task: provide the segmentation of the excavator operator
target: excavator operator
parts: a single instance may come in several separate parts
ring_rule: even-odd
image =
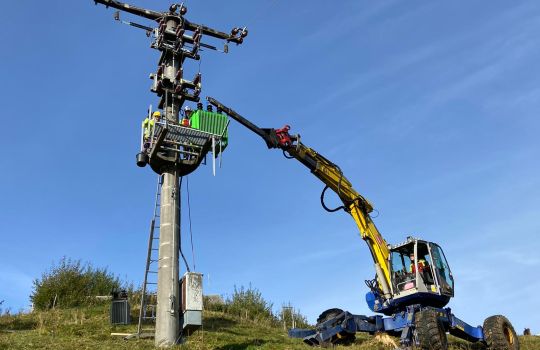
[[[421,259],[418,259],[417,263],[419,274],[423,281],[425,285],[432,285],[434,282],[433,274],[432,273],[430,264],[425,259],[419,258]],[[412,274],[416,274],[416,266],[414,262],[415,261],[415,257],[414,253],[410,253],[411,264],[410,269]],[[419,254],[420,258],[423,254]]]
[[[411,260],[410,269],[411,273],[415,274],[416,272],[415,257],[414,253],[411,252],[409,256],[410,260]],[[426,269],[427,265],[426,261],[423,259],[419,259],[418,262],[418,269],[421,274],[425,269]]]

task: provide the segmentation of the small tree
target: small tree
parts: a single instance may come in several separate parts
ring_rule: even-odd
[[[312,326],[308,322],[306,317],[300,313],[300,311],[292,307],[289,302],[289,306],[283,307],[279,315],[279,321],[283,324],[285,328],[290,328],[294,327],[299,328],[309,328]]]
[[[74,307],[90,303],[94,301],[91,296],[110,294],[111,290],[120,288],[120,280],[105,268],[95,268],[89,263],[84,264],[79,260],[74,260],[63,257],[58,264],[53,264],[51,268],[43,273],[40,279],[33,280],[33,291],[30,298],[36,309],[41,310],[53,307],[63,307],[61,308]]]
[[[273,315],[272,308],[273,304],[264,300],[260,291],[255,288],[250,287],[246,289],[243,286],[239,288],[235,287],[234,292],[231,298],[227,299],[225,308],[227,313],[241,318],[242,319],[247,319],[255,321],[268,321],[271,323],[277,322],[277,318]]]

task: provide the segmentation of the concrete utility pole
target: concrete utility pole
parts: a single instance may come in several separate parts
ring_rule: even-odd
[[[179,172],[173,164],[163,167],[163,180],[161,196],[159,253],[158,268],[157,303],[155,337],[155,346],[168,346],[176,344],[180,330],[179,323],[179,304],[180,300],[179,285],[179,242],[181,237],[180,226],[180,212],[179,207],[180,197],[179,180]],[[166,121],[173,123],[178,123],[179,118],[180,100],[166,96],[164,109]],[[178,55],[162,54],[165,76],[176,77],[180,66],[180,61]],[[173,18],[166,22],[166,30],[175,31],[179,23]],[[169,95],[169,90],[164,92]]]
[[[199,102],[201,89],[201,73],[197,74],[192,81],[184,79],[183,65],[186,58],[199,61],[199,48],[221,51],[217,47],[200,42],[203,35],[226,41],[223,52],[228,52],[228,43],[241,44],[247,35],[246,28],[233,28],[229,34],[188,21],[184,16],[188,9],[182,4],[172,4],[167,12],[159,12],[141,8],[113,0],[93,0],[97,3],[157,22],[157,28],[126,21],[121,22],[147,31],[147,35],[155,38],[151,47],[161,52],[157,72],[151,75],[153,82],[152,89],[160,98],[159,108],[164,111],[166,122],[155,124],[155,135],[150,142],[150,147],[137,154],[137,165],[142,166],[149,164],[154,171],[162,176],[159,240],[156,325],[155,330],[155,345],[161,347],[169,347],[179,342],[182,327],[180,323],[181,298],[179,284],[180,212],[180,198],[179,177],[189,174],[197,168],[211,147],[220,136],[181,127],[179,123],[179,113],[185,101]],[[115,14],[115,19],[121,21],[118,10]],[[185,321],[183,327],[187,327]]]
[[[179,285],[179,258],[178,254],[179,250],[180,229],[179,220],[179,204],[178,181],[177,170],[171,168],[170,172],[165,172],[162,187],[161,214],[158,275],[157,302],[156,322],[155,341],[157,346],[167,345],[171,345],[176,343],[179,331],[179,304],[180,300]]]

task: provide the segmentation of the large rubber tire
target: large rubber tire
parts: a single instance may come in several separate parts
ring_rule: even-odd
[[[447,336],[442,321],[438,319],[438,315],[434,310],[426,309],[415,314],[415,336],[418,343],[418,349],[425,350],[447,350],[448,348]]]
[[[331,308],[333,309],[329,309],[320,314],[318,318],[317,319],[317,325],[326,321],[337,316],[343,312],[344,311],[338,308]]]
[[[511,323],[505,316],[499,315],[489,317],[485,320],[483,325],[484,335],[488,350],[519,350],[519,341],[516,333]]]
[[[334,345],[348,345],[353,344],[356,338],[354,334],[346,334],[345,336],[333,337],[330,341],[320,344],[323,348],[331,347]],[[317,320],[317,326],[322,323],[326,321],[336,317],[342,313],[343,313],[343,310],[337,308],[333,308],[327,310],[320,314]]]

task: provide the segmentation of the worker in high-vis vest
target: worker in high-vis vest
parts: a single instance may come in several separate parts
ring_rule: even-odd
[[[420,259],[417,263],[419,272],[422,273],[426,268],[427,264],[425,260],[424,259]],[[416,270],[415,257],[414,253],[411,253],[410,256],[411,263],[410,266],[411,273],[416,273]]]
[[[161,114],[159,111],[155,111],[152,116],[152,118],[146,117],[142,123],[143,134],[144,140],[144,147],[145,149],[149,147],[149,140],[152,133],[152,130],[155,124],[155,122],[159,122],[161,118]]]
[[[181,119],[180,125],[185,127],[189,127],[191,126],[190,122],[190,118],[192,114],[192,111],[190,106],[185,106],[182,121]]]

